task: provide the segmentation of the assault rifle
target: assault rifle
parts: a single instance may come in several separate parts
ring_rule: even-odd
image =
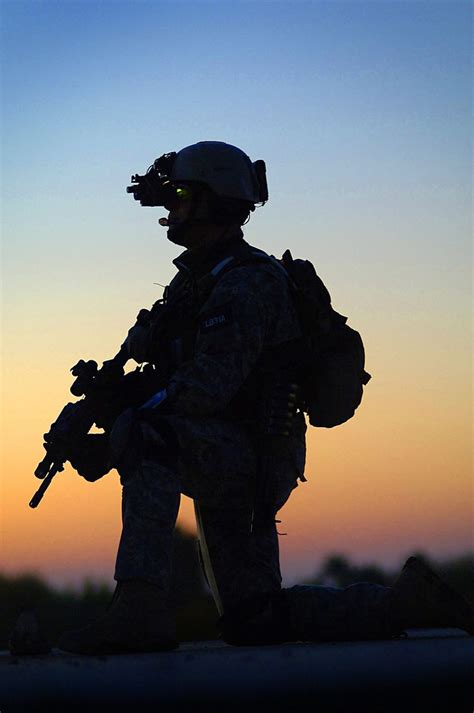
[[[87,435],[94,424],[105,431],[109,430],[120,413],[128,407],[140,405],[163,386],[158,372],[153,365],[147,364],[125,375],[124,368],[130,357],[125,341],[119,351],[111,360],[105,361],[99,370],[97,362],[80,360],[71,370],[75,380],[70,388],[72,394],[82,398],[78,401],[67,403],[44,436],[46,455],[38,465],[34,473],[43,482],[29,503],[30,508],[37,507],[55,475],[64,470],[64,465],[76,443],[83,437]],[[145,321],[149,314],[147,310],[142,310],[137,319],[138,323]]]

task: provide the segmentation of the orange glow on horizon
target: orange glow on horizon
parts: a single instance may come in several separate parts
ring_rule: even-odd
[[[329,552],[344,552],[358,559],[393,560],[415,549],[445,553],[466,551],[472,541],[470,491],[470,460],[463,442],[468,435],[458,424],[438,424],[433,433],[416,433],[417,415],[402,422],[394,415],[381,422],[362,407],[356,419],[336,429],[310,429],[308,433],[307,483],[301,483],[279,515],[283,521],[278,530],[289,534],[280,538],[283,572],[306,553],[305,557],[315,564]],[[33,431],[40,433],[45,424],[44,413],[51,405],[42,403],[25,428],[29,436],[22,441],[14,422],[21,409],[14,415],[3,464],[4,480],[2,538],[2,568],[7,571],[34,570],[66,581],[81,573],[111,580],[120,529],[120,488],[118,475],[114,472],[95,484],[87,483],[69,467],[57,475],[39,507],[33,511],[27,505],[40,482],[31,474],[42,456],[41,440],[33,437]],[[188,530],[195,531],[192,502],[184,496],[178,522]]]

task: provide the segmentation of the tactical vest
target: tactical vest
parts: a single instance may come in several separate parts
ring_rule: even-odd
[[[167,383],[180,365],[193,359],[199,328],[202,318],[200,311],[210,296],[214,288],[227,272],[239,266],[272,262],[281,270],[285,271],[278,261],[242,240],[229,247],[230,254],[226,254],[213,265],[202,275],[197,276],[190,271],[187,275],[180,272],[165,290],[163,297],[152,309],[152,328],[150,342],[151,346],[148,360],[160,371],[163,383]],[[278,391],[278,385],[281,384],[280,390],[288,390],[286,382],[294,383],[294,373],[290,379],[289,371],[294,369],[296,348],[295,343],[291,342],[265,351],[235,396],[221,415],[226,418],[254,422],[258,420],[262,421],[263,400],[269,401],[263,394],[271,389]]]

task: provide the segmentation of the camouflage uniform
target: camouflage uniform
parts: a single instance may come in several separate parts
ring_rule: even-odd
[[[139,461],[121,471],[123,490],[123,530],[116,563],[116,579],[144,579],[167,591],[170,580],[171,543],[182,492],[195,500],[201,533],[212,567],[212,589],[221,614],[239,623],[263,615],[269,601],[273,602],[270,629],[276,630],[275,619],[283,612],[292,629],[278,633],[277,638],[344,638],[344,632],[357,633],[349,624],[353,619],[353,603],[358,607],[363,632],[382,626],[391,590],[366,584],[345,590],[295,587],[282,591],[275,516],[304,475],[306,426],[303,414],[298,412],[293,419],[290,436],[277,442],[277,455],[271,463],[271,516],[261,520],[251,531],[255,478],[259,466],[256,421],[263,355],[277,354],[280,346],[297,343],[300,330],[287,279],[278,265],[268,260],[254,264],[240,264],[224,273],[209,292],[209,276],[220,269],[243,243],[240,230],[209,253],[185,252],[174,261],[179,271],[167,290],[167,308],[150,337],[150,358],[162,371],[169,398],[153,420],[153,430],[142,427],[143,445]]]

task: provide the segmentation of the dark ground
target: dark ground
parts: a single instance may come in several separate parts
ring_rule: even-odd
[[[256,711],[367,712],[388,713],[429,711],[439,713],[474,713],[474,638],[457,630],[412,630],[406,640],[311,644],[303,643],[278,646],[233,648],[217,641],[217,612],[201,576],[196,556],[194,538],[184,534],[176,538],[176,557],[181,566],[176,568],[172,594],[180,641],[188,641],[175,652],[151,654],[98,657],[82,657],[62,653],[54,648],[61,632],[89,623],[104,612],[112,593],[110,588],[86,583],[81,591],[56,590],[34,575],[10,577],[0,575],[0,649],[6,649],[11,630],[20,612],[27,608],[34,609],[53,649],[50,655],[13,657],[6,651],[0,654],[0,713],[23,713],[105,711],[141,713],[145,711],[207,711],[250,713]],[[311,582],[346,586],[356,581],[370,581],[391,585],[396,573],[386,572],[376,565],[355,566],[342,555],[333,555],[325,561]],[[470,553],[443,563],[428,562],[468,599],[474,599],[474,559]]]
[[[403,712],[434,711],[441,713],[472,713],[474,706],[474,638],[454,629],[441,630],[410,630],[408,638],[385,641],[309,644],[302,643],[263,647],[233,647],[214,641],[183,644],[177,652],[94,657],[74,656],[57,651],[45,656],[12,657],[5,651],[0,656],[0,709],[2,713],[57,711],[223,711],[345,711]]]

